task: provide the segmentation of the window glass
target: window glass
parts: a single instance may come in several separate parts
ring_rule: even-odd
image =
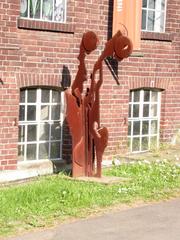
[[[35,125],[28,125],[27,128],[27,139],[28,143],[30,141],[36,141],[37,131],[37,126]]]
[[[146,23],[147,11],[146,10],[142,10],[142,30],[146,30]]]
[[[143,117],[148,117],[149,115],[149,104],[144,104],[143,107]]]
[[[148,149],[148,137],[142,137],[142,151],[144,151]]]
[[[149,31],[154,31],[155,17],[155,12],[153,11],[148,11],[148,18],[147,27]]]
[[[140,100],[140,91],[135,91],[134,94],[134,102],[139,102]]]
[[[20,95],[20,103],[25,103],[25,91],[23,91]]]
[[[44,105],[42,106],[41,107],[41,120],[48,120],[49,118],[49,106],[48,105]]]
[[[65,22],[66,18],[66,0],[21,0],[20,3],[20,15],[21,17],[39,20],[50,21],[61,22]]]
[[[134,121],[133,124],[133,135],[139,135],[140,133],[140,122],[138,121]]]
[[[55,142],[51,143],[51,158],[54,159],[61,157],[60,156],[60,146],[59,142]]]
[[[27,108],[27,121],[35,121],[36,119],[36,106],[32,105],[28,105]]]
[[[40,124],[39,131],[39,139],[44,141],[45,140],[49,140],[49,134],[50,126],[47,122],[47,125],[46,123],[44,124]]]
[[[132,101],[129,105],[129,111],[131,111],[131,106],[133,106],[133,115],[129,114],[128,123],[128,143],[129,151],[132,152],[141,152],[149,150],[152,145],[158,147],[159,133],[160,111],[160,91],[146,90],[141,89],[143,90],[139,90],[139,100],[138,105],[136,102]],[[135,92],[136,91],[131,91],[131,95],[133,96]]]
[[[56,106],[52,106],[51,116],[51,120],[59,120],[60,116],[60,105],[54,105]]]
[[[49,155],[49,144],[47,143],[40,143],[39,146],[39,157],[40,161],[42,159],[48,159]]]
[[[158,100],[158,92],[154,92],[156,91],[152,92],[152,102],[157,102]]]
[[[19,145],[18,148],[18,161],[23,161],[24,159],[24,145]]]
[[[139,104],[134,104],[133,107],[133,117],[139,117]]]
[[[142,27],[141,27],[143,31],[158,32],[164,32],[165,30],[165,14],[166,6],[165,8],[166,2],[166,0],[150,0],[146,1],[143,1],[142,8]]]
[[[149,6],[147,6],[151,9],[155,9],[155,2],[157,1],[153,0],[149,0]]]
[[[140,150],[140,138],[133,138],[132,148],[133,152],[135,152]]]
[[[142,121],[142,133],[143,135],[148,134],[149,130],[149,121]]]
[[[36,149],[37,145],[35,144],[27,144],[27,160],[35,160],[36,158]]]
[[[20,94],[19,120],[19,130],[18,157],[19,161],[33,160],[52,159],[60,159],[61,157],[62,131],[61,122],[61,114],[60,110],[61,100],[61,94],[58,90],[44,89],[39,89],[26,89],[21,91]]]
[[[42,99],[41,100],[42,102],[43,103],[49,103],[50,99],[50,94],[49,90],[43,89],[41,92],[42,97],[41,95]]]
[[[146,8],[147,6],[147,0],[143,0],[143,8]]]
[[[144,93],[144,102],[149,102],[150,100],[150,91],[145,90]]]
[[[36,102],[36,90],[34,89],[30,90],[28,92],[28,103],[32,103]]]
[[[19,111],[19,119],[20,121],[24,121],[25,119],[25,106],[23,105],[21,105]]]

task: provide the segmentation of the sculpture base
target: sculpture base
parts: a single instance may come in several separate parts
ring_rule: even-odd
[[[113,176],[102,176],[101,178],[93,177],[81,177],[73,178],[76,180],[88,182],[94,182],[103,184],[108,185],[110,185],[120,183],[126,182],[130,180],[130,178],[115,177]]]

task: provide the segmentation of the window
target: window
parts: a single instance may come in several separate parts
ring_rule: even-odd
[[[21,0],[20,9],[20,15],[21,17],[30,19],[48,21],[60,22],[62,23],[66,21],[66,0]]]
[[[143,31],[158,32],[164,32],[165,30],[165,22],[166,4],[166,0],[143,0],[142,11],[142,29]]]
[[[144,90],[130,91],[129,111],[128,126],[128,143],[130,152],[141,152],[146,151],[152,148],[158,147],[159,139],[159,135],[160,113],[160,91]]]
[[[19,121],[19,133],[18,154],[18,158],[20,161],[33,160],[44,160],[42,159],[56,160],[61,159],[62,128],[62,123],[61,104],[61,92],[55,90],[43,89],[28,89],[20,91],[20,98]]]

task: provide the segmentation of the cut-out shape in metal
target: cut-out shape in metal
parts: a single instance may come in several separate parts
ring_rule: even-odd
[[[103,70],[102,65],[104,60],[108,57],[113,57],[120,61],[129,56],[132,52],[133,47],[129,38],[125,36],[119,31],[107,42],[103,51],[94,65],[90,80],[90,85],[84,93],[83,85],[86,80],[87,82],[87,72],[85,64],[85,57],[97,48],[98,39],[95,33],[90,31],[83,35],[80,46],[80,50],[78,58],[79,62],[78,71],[70,89],[65,90],[67,107],[67,120],[72,137],[72,177],[87,176],[92,176],[101,177],[101,168],[102,156],[107,145],[108,141],[108,131],[106,127],[101,127],[100,125],[99,94],[100,88],[103,82]]]

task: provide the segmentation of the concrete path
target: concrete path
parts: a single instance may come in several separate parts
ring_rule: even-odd
[[[73,223],[59,225],[59,226],[53,229],[45,230],[40,232],[30,233],[24,235],[20,237],[10,238],[10,240],[180,240],[180,198],[171,201],[140,207],[130,209],[121,211],[114,211],[105,215],[84,220],[79,220]]]

